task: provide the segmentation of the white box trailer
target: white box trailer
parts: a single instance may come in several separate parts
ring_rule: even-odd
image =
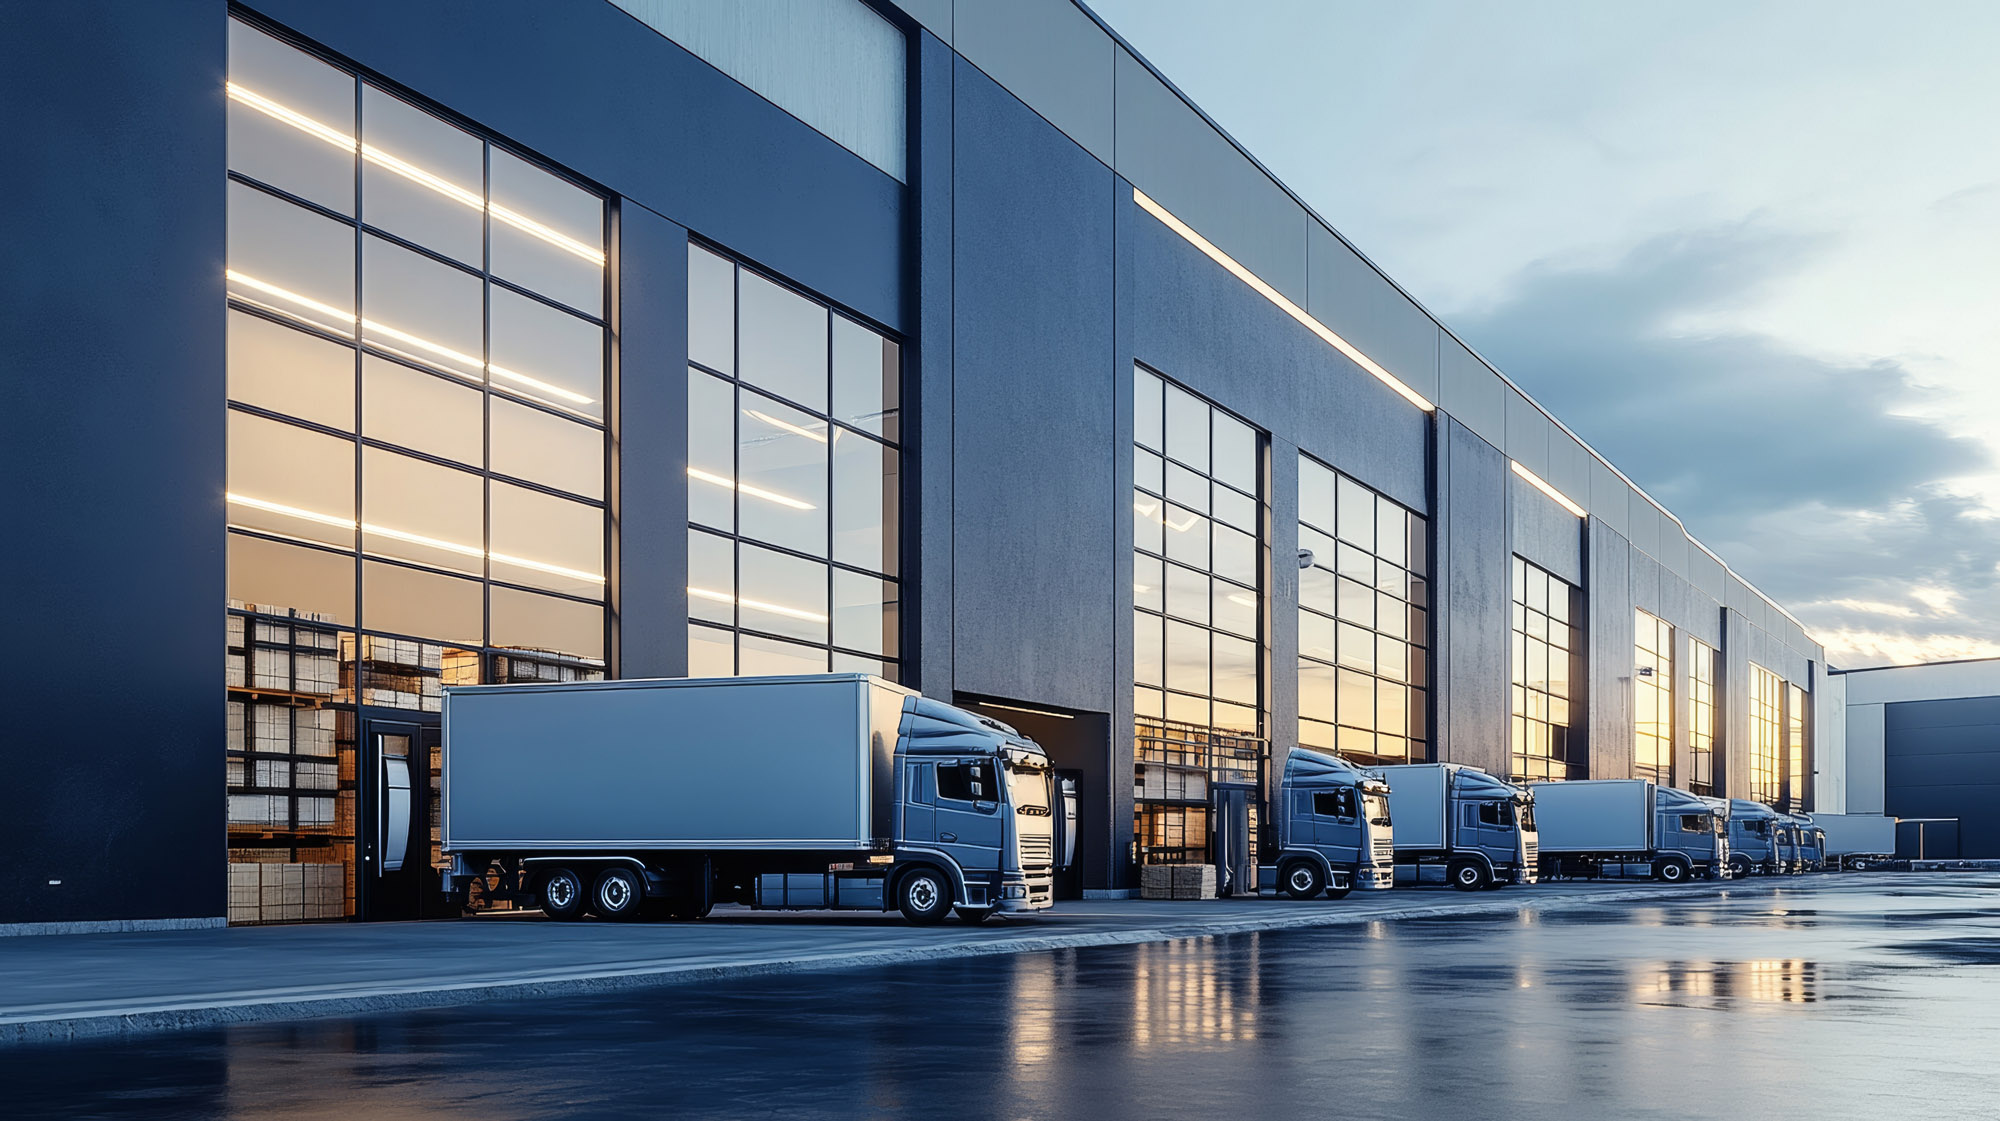
[[[1665,882],[1679,882],[1696,875],[1719,876],[1727,861],[1726,830],[1707,801],[1695,795],[1641,779],[1599,779],[1534,784],[1543,871],[1552,875],[1595,877],[1605,871],[1630,872],[1634,865]]]
[[[1394,860],[1420,877],[1426,864],[1444,864],[1447,881],[1462,890],[1477,890],[1503,883],[1536,883],[1536,820],[1532,795],[1526,790],[1473,766],[1450,763],[1387,765],[1374,770],[1388,785]]]
[[[1896,851],[1897,818],[1877,814],[1835,814],[1814,812],[1809,815],[1812,822],[1825,832],[1825,860],[1836,868],[1864,869],[1873,863],[1892,859]]]

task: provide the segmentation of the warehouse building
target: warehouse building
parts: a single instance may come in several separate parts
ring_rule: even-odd
[[[1841,697],[1845,704],[1846,812],[1883,814],[1900,819],[1898,855],[1908,857],[2000,859],[2000,659],[1986,658],[1833,672],[1828,695]]]
[[[1294,743],[1370,761],[1455,760],[1524,779],[1635,776],[1794,807],[1840,809],[1814,745],[1823,650],[1630,480],[1414,301],[1094,16],[1069,0],[801,0],[788,6],[651,0],[92,3],[7,9],[0,58],[15,164],[7,303],[9,522],[25,532],[3,561],[16,598],[0,677],[11,712],[0,924],[190,924],[436,915],[436,864],[378,874],[385,759],[406,758],[417,777],[416,839],[433,829],[440,690],[461,683],[867,670],[994,714],[1033,734],[1080,784],[1082,864],[1069,893],[1127,893],[1140,863],[1201,858],[1215,782],[1268,782]],[[591,766],[589,744],[550,744],[549,766]]]

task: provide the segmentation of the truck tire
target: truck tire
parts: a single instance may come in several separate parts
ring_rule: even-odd
[[[961,922],[966,925],[979,925],[995,914],[997,909],[992,907],[958,907],[956,912]]]
[[[638,918],[644,905],[644,882],[638,871],[628,866],[614,865],[601,872],[596,879],[590,897],[590,910],[601,918],[614,921],[628,921]]]
[[[897,881],[896,896],[898,906],[907,921],[915,925],[932,925],[942,922],[952,908],[952,894],[949,880],[942,872],[927,866],[919,866],[909,871]]]
[[[1655,862],[1652,873],[1656,880],[1667,883],[1681,883],[1690,877],[1690,869],[1684,861],[1668,858],[1663,858]]]
[[[1745,856],[1731,856],[1728,862],[1731,879],[1742,879],[1748,877],[1752,872],[1751,864]]]
[[[1296,860],[1286,865],[1280,876],[1280,883],[1286,895],[1293,899],[1302,900],[1315,898],[1324,893],[1326,886],[1324,876],[1316,864],[1309,860]]]
[[[586,887],[580,875],[574,870],[566,866],[552,869],[543,874],[539,887],[542,911],[552,919],[567,921],[580,918],[585,907]]]
[[[1492,877],[1483,864],[1474,860],[1457,860],[1448,865],[1448,878],[1454,887],[1463,891],[1477,891],[1484,890],[1490,885]]]

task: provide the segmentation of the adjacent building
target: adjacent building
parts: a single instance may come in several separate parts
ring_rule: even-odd
[[[2000,859],[2000,659],[1988,658],[1837,672],[1830,682],[1845,704],[1846,811],[1884,814],[1901,819],[1898,855]]]
[[[440,690],[456,683],[865,670],[995,714],[1039,738],[1082,791],[1079,893],[1128,892],[1137,863],[1201,858],[1216,782],[1268,782],[1295,743],[1369,762],[1458,761],[1527,780],[1630,776],[1800,808],[1842,808],[1814,744],[1826,673],[1821,646],[1607,460],[1402,290],[1085,8],[1068,0],[740,3],[723,0],[372,0],[126,5],[92,1],[0,15],[0,72],[14,161],[5,319],[9,625],[0,674],[9,716],[0,923],[163,925],[436,914],[435,867],[378,875],[383,759],[404,755],[436,784]],[[549,766],[592,767],[590,744],[550,744]]]

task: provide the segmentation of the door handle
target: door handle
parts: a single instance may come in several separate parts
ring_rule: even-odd
[[[956,842],[957,838],[955,833],[947,832],[942,832],[938,835],[941,842],[952,843]]]

